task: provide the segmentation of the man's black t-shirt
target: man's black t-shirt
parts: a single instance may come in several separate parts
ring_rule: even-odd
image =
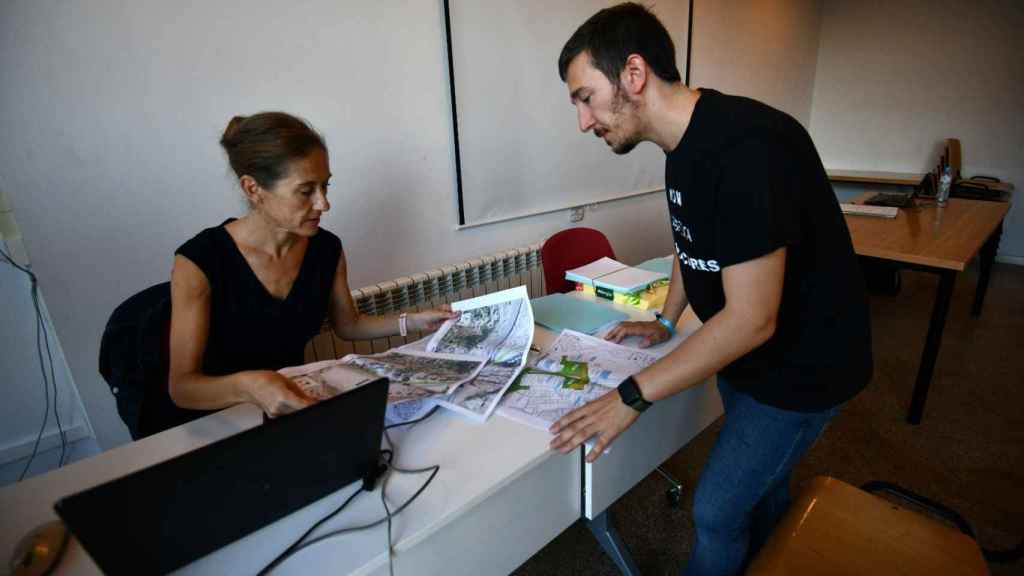
[[[722,369],[720,373],[737,389],[766,404],[793,411],[821,411],[851,399],[870,379],[872,368],[869,318],[863,281],[847,227],[821,161],[806,130],[789,115],[754,100],[702,89],[686,132],[677,147],[666,156],[666,184],[671,224],[686,294],[698,317],[705,322],[725,306],[722,278],[723,268],[761,257],[785,246],[787,250],[783,293],[774,335],[764,344]]]

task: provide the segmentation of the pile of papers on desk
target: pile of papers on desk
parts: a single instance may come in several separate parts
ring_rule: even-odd
[[[537,370],[526,369],[501,401],[498,408],[500,414],[528,425],[547,430],[555,421],[571,411],[611,391],[625,378],[654,363],[662,355],[649,351],[620,345],[595,337],[565,329],[546,353],[531,352],[528,366]],[[554,373],[565,360],[587,365],[588,382],[581,388],[573,385],[563,376]]]
[[[619,303],[631,305],[643,309],[651,309],[661,307],[667,295],[669,272],[662,270],[660,266],[630,267],[606,256],[594,262],[566,272],[565,279],[576,283],[576,290],[589,294],[593,294]]]
[[[534,320],[526,289],[521,286],[452,304],[453,310],[462,312],[461,317],[447,321],[433,336],[379,354],[369,355],[351,354],[339,359],[283,369],[281,373],[291,378],[308,394],[316,398],[330,397],[371,381],[378,376],[390,379],[387,419],[388,424],[408,421],[421,417],[438,405],[454,410],[479,421],[485,420],[494,410],[501,396],[524,367],[533,336]]]

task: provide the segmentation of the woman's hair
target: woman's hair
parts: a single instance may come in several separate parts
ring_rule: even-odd
[[[270,188],[285,175],[291,161],[303,158],[316,148],[327,152],[323,138],[303,120],[283,112],[264,112],[248,116],[235,116],[229,122],[219,142],[227,153],[230,165],[238,177],[249,174],[262,188]]]

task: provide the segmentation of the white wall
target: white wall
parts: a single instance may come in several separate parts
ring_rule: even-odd
[[[304,116],[325,134],[331,151],[333,208],[322,224],[342,237],[348,256],[352,287],[360,286],[541,240],[569,224],[565,212],[457,231],[441,6],[436,0],[372,2],[307,1],[283,11],[275,1],[161,2],[22,0],[0,5],[0,126],[0,185],[10,195],[72,370],[102,447],[108,448],[128,440],[107,387],[96,372],[100,335],[110,311],[129,294],[167,278],[174,248],[194,233],[243,210],[216,140],[231,114],[283,108]],[[581,224],[604,230],[622,259],[631,263],[672,250],[664,198],[656,194],[593,207]],[[802,79],[811,76],[814,58],[796,53],[788,38],[816,34],[805,3],[777,7],[770,16],[788,24],[759,35],[759,51],[782,47],[777,60]],[[809,83],[772,87],[772,102],[806,119]],[[744,22],[719,17],[702,24],[699,9],[694,26],[712,38],[734,38]],[[737,78],[759,78],[760,59],[728,61]],[[565,99],[551,105],[565,107],[567,130],[575,130],[575,115]],[[558,82],[554,73],[537,81]]]
[[[3,304],[3,320],[0,324],[0,382],[4,400],[0,405],[0,421],[3,425],[0,441],[0,486],[16,481],[26,469],[28,459],[32,460],[25,478],[58,466],[62,450],[65,463],[97,452],[92,429],[68,369],[60,342],[51,322],[41,290],[38,296],[42,324],[40,328],[33,300],[33,287],[29,276],[0,257],[0,300]],[[3,211],[3,195],[0,191],[0,216],[8,220],[0,235],[0,248],[21,266],[26,267],[28,263],[21,245],[12,213]]]
[[[692,54],[691,86],[712,88],[727,93],[752,97],[787,112],[808,128],[811,114],[811,104],[818,50],[821,6],[818,0],[695,0]]]
[[[1021,190],[1024,179],[1024,3],[1011,1],[904,0],[900,2],[826,0],[823,6],[822,29],[810,129],[826,166],[837,168],[927,172],[937,163],[943,139],[954,136],[961,140],[964,175],[989,174],[1012,182]],[[999,257],[1024,264],[1024,210],[1017,201],[1006,220]]]

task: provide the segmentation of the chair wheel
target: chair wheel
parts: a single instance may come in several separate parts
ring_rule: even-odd
[[[666,497],[669,503],[672,508],[679,508],[681,500],[681,488],[677,487],[678,488],[671,488],[666,491]]]

